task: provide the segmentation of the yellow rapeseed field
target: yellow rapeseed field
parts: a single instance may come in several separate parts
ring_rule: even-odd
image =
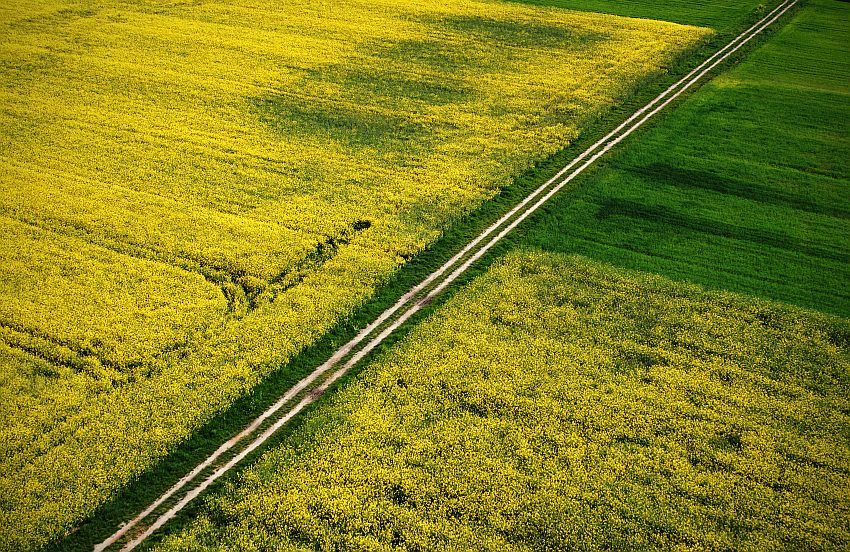
[[[357,307],[401,264],[533,164],[569,144],[585,124],[710,33],[694,27],[485,1],[385,0],[184,2],[169,0],[5,0],[0,7],[0,494],[0,549],[27,549],[57,538],[189,434]]]
[[[159,550],[636,550],[844,550],[850,546],[850,321],[792,307],[615,269],[583,258],[519,251],[500,261],[419,326],[305,422],[304,428],[245,472],[237,483],[210,498],[205,512],[180,533],[167,539]]]

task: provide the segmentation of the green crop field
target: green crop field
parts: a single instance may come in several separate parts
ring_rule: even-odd
[[[710,286],[759,295],[850,317],[850,199],[850,6],[833,0],[817,0],[734,70],[712,81],[648,132],[640,133],[601,169],[585,178],[576,192],[559,196],[523,241],[548,250],[582,254],[620,266],[645,270]]]
[[[692,0],[631,0],[627,2],[620,0],[512,0],[534,5],[549,6],[577,10],[615,14],[630,17],[670,21],[684,24],[710,27],[721,33],[724,33],[738,29],[742,22],[764,11],[771,3],[754,0],[711,0],[696,2]]]
[[[712,36],[710,29],[500,2],[337,2],[330,14],[324,4],[299,0],[285,7],[260,0],[214,2],[13,0],[0,6],[0,411],[0,548],[17,550],[39,546],[62,535],[190,434],[368,299],[397,268],[524,171],[571,143],[586,123],[630,95],[636,86]]]
[[[182,532],[165,540],[159,550],[481,550],[640,549],[757,550],[846,549],[850,542],[850,408],[850,321],[724,292],[712,292],[652,275],[619,271],[589,260],[535,252],[510,254],[424,322],[306,422],[302,432],[249,468],[236,484],[210,501],[206,511]]]

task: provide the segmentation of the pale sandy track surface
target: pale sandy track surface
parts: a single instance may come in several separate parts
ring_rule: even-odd
[[[143,511],[94,548],[99,551],[124,542],[123,550],[132,550],[179,513],[183,508],[217,480],[264,444],[276,431],[324,393],[335,382],[411,317],[431,301],[517,226],[593,163],[679,97],[776,21],[796,4],[798,0],[786,0],[753,26],[746,30],[579,155],[468,244],[447,262],[402,296],[399,300],[336,352],[324,363],[290,389],[240,433],[226,442]],[[283,408],[297,400],[288,410]]]

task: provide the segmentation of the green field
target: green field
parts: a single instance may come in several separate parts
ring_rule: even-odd
[[[557,197],[523,240],[525,244],[549,250],[580,254],[624,267],[649,271],[704,285],[759,295],[850,317],[850,162],[850,16],[850,4],[829,0],[815,0],[773,38],[738,67],[712,81],[650,130],[637,134],[599,170],[581,180],[579,190]]]
[[[671,21],[691,25],[710,27],[721,33],[738,30],[742,22],[755,17],[759,13],[767,13],[767,7],[775,4],[753,0],[707,0],[696,2],[689,0],[632,0],[627,2],[619,0],[513,0],[529,4],[595,12],[607,13],[630,17]]]
[[[214,497],[203,514],[182,532],[165,540],[159,550],[489,550],[632,549],[765,550],[842,549],[850,546],[850,414],[850,321],[724,292],[712,292],[652,275],[619,271],[585,259],[532,251],[508,255],[412,332],[307,421],[302,431],[248,469],[234,486]]]

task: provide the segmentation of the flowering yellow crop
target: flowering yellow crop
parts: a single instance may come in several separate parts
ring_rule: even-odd
[[[621,271],[580,258],[525,252],[511,254],[467,287],[307,420],[303,431],[259,460],[237,483],[210,499],[207,511],[181,533],[166,540],[161,550],[390,550],[444,550],[685,549],[708,550],[846,549],[849,545],[850,473],[850,322],[782,305],[672,282],[656,276]]]
[[[0,497],[0,548],[29,548],[59,536],[208,419],[362,303],[403,262],[529,167],[569,143],[586,123],[709,33],[692,27],[488,1],[341,0],[337,2],[242,0],[224,2],[9,0],[0,5],[0,329]]]

